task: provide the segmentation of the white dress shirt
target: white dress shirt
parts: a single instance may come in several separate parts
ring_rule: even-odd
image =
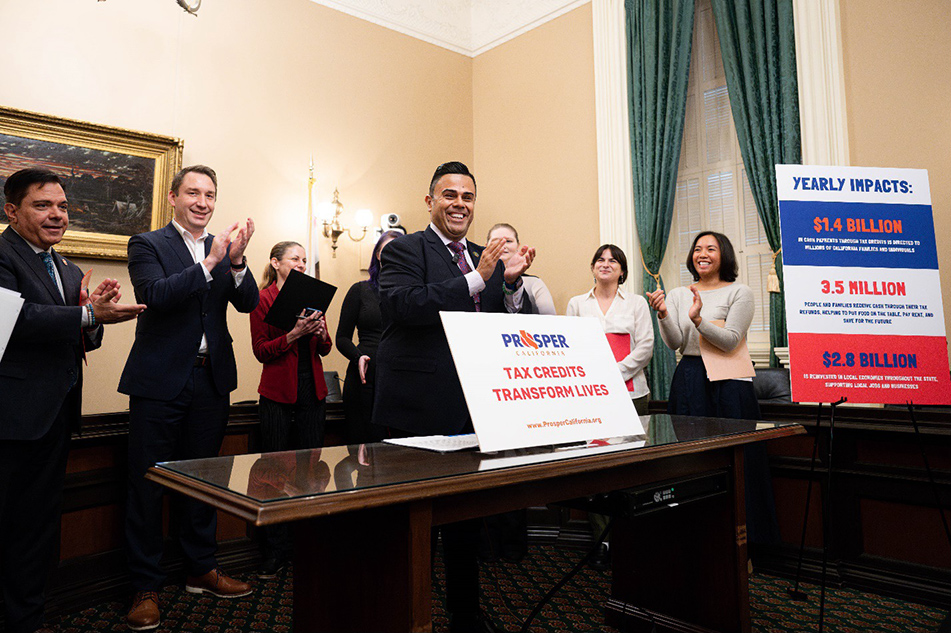
[[[632,398],[639,398],[650,394],[644,371],[652,356],[654,337],[648,304],[642,295],[626,295],[620,288],[606,314],[602,312],[593,288],[587,293],[573,297],[569,301],[566,312],[567,316],[595,317],[599,319],[605,333],[625,333],[630,335],[631,351],[626,357],[618,361],[617,365],[624,381],[632,380],[633,389],[630,393]]]
[[[173,219],[171,224],[181,236],[195,263],[201,263],[205,258],[205,242],[206,238],[211,237],[205,228],[200,236],[196,238]],[[234,279],[235,287],[239,286],[243,280],[247,270],[246,266],[239,271],[231,270],[232,275]],[[205,335],[203,333],[198,353],[203,355],[208,353],[208,347]],[[202,264],[202,268],[206,281],[210,283],[213,278],[211,272]]]

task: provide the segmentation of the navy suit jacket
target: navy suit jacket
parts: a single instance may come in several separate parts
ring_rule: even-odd
[[[21,293],[24,303],[0,363],[0,406],[4,407],[0,420],[0,440],[33,440],[42,437],[50,428],[65,401],[71,385],[75,382],[81,395],[83,351],[97,348],[101,345],[102,327],[87,331],[81,329],[82,309],[78,304],[83,271],[51,249],[51,254],[63,285],[65,301],[40,258],[23,238],[9,227],[0,235],[0,286]],[[70,398],[71,411],[65,412],[71,424],[78,425],[81,413],[81,398]]]
[[[475,312],[475,304],[469,293],[467,281],[444,244],[430,227],[423,231],[400,237],[388,244],[381,253],[381,272],[379,280],[384,330],[377,354],[376,387],[373,422],[403,430],[416,435],[455,434],[471,430],[469,414],[444,331],[438,314],[440,310]],[[503,291],[503,267],[500,262],[480,295],[482,312],[506,312]],[[467,242],[469,252],[474,264],[478,264],[483,248]]]
[[[250,270],[246,271],[241,284],[235,288],[228,255],[212,270],[212,281],[207,283],[201,262],[195,263],[182,237],[170,223],[161,229],[133,236],[128,243],[128,266],[137,302],[145,304],[148,308],[138,317],[135,340],[120,380],[119,391],[125,394],[166,401],[175,398],[181,391],[193,367],[203,333],[207,340],[214,385],[220,395],[226,395],[237,387],[237,370],[226,315],[229,301],[239,312],[250,313],[258,304],[259,294]],[[206,255],[210,250],[213,236],[209,235],[204,242]]]

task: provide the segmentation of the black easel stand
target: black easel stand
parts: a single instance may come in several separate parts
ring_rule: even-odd
[[[828,556],[828,544],[833,533],[832,529],[833,519],[832,506],[833,492],[833,470],[834,425],[836,407],[846,402],[848,398],[842,397],[838,401],[831,403],[830,425],[827,458],[827,487],[823,502],[823,551],[820,590],[819,622],[818,629],[819,633],[823,631],[827,564]],[[815,436],[803,522],[795,585],[789,592],[790,596],[795,600],[803,601],[807,600],[806,594],[799,589],[813,482],[813,478],[817,460],[821,420],[822,404],[820,403],[817,415]]]
[[[927,474],[934,498],[935,505],[939,512],[950,547],[951,545],[951,532],[938,492],[938,487],[934,479],[925,450],[924,445],[917,422],[912,401],[908,401],[907,405],[917,441],[921,454],[924,466]],[[951,633],[951,611],[938,628],[937,633]]]
[[[555,594],[582,569],[585,564],[591,559],[609,534],[615,517],[610,516],[607,524],[597,540],[587,553],[569,572],[544,595],[526,619],[518,633],[527,633],[536,616]],[[653,622],[652,633],[656,633],[656,623]]]

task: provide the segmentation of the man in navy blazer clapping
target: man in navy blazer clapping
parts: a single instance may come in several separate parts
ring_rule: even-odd
[[[81,414],[82,364],[85,352],[101,346],[103,324],[134,319],[146,306],[119,304],[119,283],[113,279],[104,280],[92,293],[81,287],[84,275],[78,267],[59,255],[53,247],[61,241],[69,224],[67,199],[60,178],[49,169],[27,168],[10,175],[4,184],[5,212],[10,224],[0,237],[0,288],[19,293],[24,302],[0,362],[0,399],[3,409],[0,419],[0,591],[3,597],[6,632],[32,633],[42,625],[45,580],[55,561],[59,536],[62,489],[71,430],[78,428]]]
[[[230,392],[237,387],[237,371],[226,315],[229,302],[240,312],[250,313],[258,303],[258,290],[243,255],[255,227],[250,217],[241,229],[237,222],[215,236],[205,230],[215,210],[218,177],[208,166],[196,165],[182,169],[173,180],[168,198],[174,209],[174,219],[164,228],[130,238],[128,268],[137,299],[148,305],[137,324],[135,341],[120,380],[119,391],[130,396],[129,467],[126,533],[131,581],[136,594],[126,622],[131,630],[147,630],[160,626],[158,595],[165,578],[160,566],[163,547],[162,520],[162,487],[143,478],[147,470],[157,462],[218,456],[228,419]],[[184,499],[179,505],[181,511],[179,540],[185,557],[188,592],[234,598],[251,593],[251,587],[220,572],[216,559],[216,511],[196,500]]]
[[[505,239],[496,238],[483,248],[465,240],[475,214],[476,180],[465,164],[453,161],[438,166],[434,173],[425,199],[432,221],[427,229],[392,240],[381,252],[380,288],[384,327],[377,358],[377,383],[372,422],[389,427],[392,436],[472,433],[473,427],[439,315],[440,311],[511,313],[524,309],[522,276],[534,259],[535,249],[524,246],[503,265],[500,261]],[[493,629],[479,609],[478,562],[476,557],[480,523],[476,519],[446,525],[441,528],[445,554],[447,606],[450,618],[450,633],[479,633]]]

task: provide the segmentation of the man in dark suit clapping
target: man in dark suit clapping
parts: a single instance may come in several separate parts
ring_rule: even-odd
[[[524,246],[503,266],[500,260],[505,240],[499,237],[483,248],[465,240],[475,212],[476,180],[463,163],[451,161],[436,168],[425,200],[432,222],[426,230],[398,238],[387,245],[381,253],[380,292],[385,326],[378,352],[377,381],[373,422],[390,427],[395,435],[458,434],[472,432],[472,424],[438,311],[519,312],[523,305],[521,276],[534,260],[534,249]],[[447,579],[447,599],[451,633],[464,633],[487,630],[489,624],[480,616],[478,600],[478,521],[466,521],[442,527]]]
[[[0,364],[0,405],[4,409],[0,423],[0,584],[4,605],[6,632],[31,633],[42,626],[45,582],[55,558],[59,536],[62,490],[70,432],[80,425],[83,353],[101,346],[102,324],[134,319],[146,306],[119,304],[119,283],[107,278],[91,293],[81,287],[83,272],[51,248],[61,241],[69,223],[67,199],[58,175],[46,169],[28,168],[10,175],[4,184],[5,212],[11,225],[0,235],[0,287],[19,293],[24,301]]]
[[[120,380],[119,391],[130,396],[129,467],[126,532],[131,581],[136,595],[126,621],[132,630],[147,630],[160,626],[158,595],[165,578],[160,566],[163,549],[162,518],[162,487],[143,478],[148,468],[161,461],[215,457],[219,452],[228,420],[229,394],[237,387],[237,370],[226,317],[229,302],[240,312],[249,313],[257,306],[259,294],[243,255],[255,227],[250,218],[240,230],[237,222],[215,236],[205,230],[216,208],[217,174],[209,167],[199,165],[183,168],[174,178],[168,198],[174,209],[174,219],[164,228],[132,237],[129,242],[129,273],[137,297],[149,306],[137,324],[135,341]],[[188,574],[185,590],[192,593],[207,593],[227,599],[250,594],[251,587],[220,572],[216,559],[216,514],[213,508],[192,499],[180,499],[180,540]]]

